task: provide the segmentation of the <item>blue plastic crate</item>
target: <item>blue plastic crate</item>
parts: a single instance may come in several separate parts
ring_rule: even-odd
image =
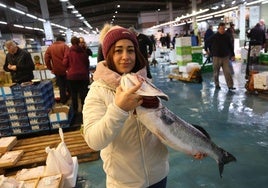
[[[34,124],[36,125],[31,125],[31,128],[32,132],[41,131],[45,130],[49,130],[50,129],[49,122],[43,122],[45,123]]]
[[[10,86],[10,87],[12,91],[13,95],[14,96],[23,97],[21,85],[20,87],[20,84],[16,84],[12,86]]]
[[[10,120],[10,124],[11,128],[22,127],[30,126],[29,125],[29,119],[27,118],[22,118],[24,119],[14,120]]]
[[[51,129],[59,129],[61,126],[61,128],[65,128],[70,127],[70,122],[67,120],[63,121],[61,121],[53,122],[49,123],[51,124]]]
[[[13,135],[17,135],[22,134],[29,133],[33,130],[31,130],[31,126],[27,125],[29,126],[19,127],[11,127],[11,134]]]
[[[0,122],[4,121],[9,120],[9,114],[6,112],[2,112],[4,113],[0,113]]]
[[[9,128],[10,126],[10,120],[6,120],[8,119],[4,120],[0,120],[0,130]]]
[[[5,100],[5,104],[7,107],[12,106],[18,106],[25,105],[25,102],[23,97],[19,97],[11,96],[12,97],[7,97]]]
[[[47,114],[46,116],[34,117],[29,117],[29,121],[30,125],[34,125],[44,123],[49,123],[49,120]]]
[[[0,114],[4,114],[7,113],[7,109],[6,106],[2,106],[1,104],[0,109]]]
[[[1,129],[0,130],[0,137],[10,136],[11,134],[12,133],[10,128],[8,127],[9,128]]]
[[[36,103],[28,104],[26,105],[27,111],[44,110],[46,110],[48,105],[44,105],[42,102],[38,102]]]
[[[28,118],[28,115],[26,111],[24,112],[8,113],[8,118],[11,120],[18,120]]]
[[[24,105],[18,105],[16,106],[10,106],[6,107],[8,113],[13,113],[18,112],[16,113],[22,112],[26,112],[26,106]]]
[[[50,110],[34,110],[32,111],[28,111],[27,114],[28,112],[28,117],[31,118],[40,117],[47,116],[48,115],[48,111]]]

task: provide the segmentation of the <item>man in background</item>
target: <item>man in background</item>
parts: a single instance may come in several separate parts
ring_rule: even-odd
[[[92,50],[87,46],[84,38],[83,37],[79,37],[79,46],[83,47],[81,48],[84,49],[88,56],[92,56],[93,54]]]
[[[139,49],[142,54],[146,60],[147,64],[146,63],[147,77],[150,79],[152,79],[152,76],[150,71],[150,67],[148,59],[151,55],[153,51],[153,44],[150,38],[148,37],[144,34],[140,33],[135,30],[135,28],[131,27],[130,26],[129,30],[134,33],[137,37],[138,42],[139,46]]]
[[[50,72],[55,75],[56,79],[56,83],[59,88],[60,96],[60,102],[64,104],[66,103],[68,99],[67,90],[66,70],[66,68],[63,63],[64,55],[68,52],[69,48],[65,43],[65,39],[63,37],[59,36],[53,44],[47,48],[45,55],[45,63],[48,69],[52,71]]]
[[[229,64],[229,60],[231,59],[232,61],[235,60],[235,55],[233,47],[230,36],[225,32],[225,23],[221,22],[218,26],[218,32],[213,35],[206,40],[207,44],[211,46],[211,49],[205,48],[206,52],[213,57],[213,74],[215,86],[215,89],[221,89],[219,79],[220,69],[222,68],[226,83],[229,89],[229,90],[233,90],[237,89],[234,86],[231,70]]]
[[[10,40],[5,43],[5,46],[8,52],[6,56],[5,63],[3,67],[4,70],[11,73],[12,82],[21,84],[21,83],[30,81],[34,78],[33,71],[35,68],[32,58],[29,52],[18,47],[16,43],[14,41]]]

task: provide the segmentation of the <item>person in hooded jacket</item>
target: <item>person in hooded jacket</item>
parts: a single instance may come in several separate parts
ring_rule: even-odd
[[[113,26],[106,33],[102,42],[102,52],[105,60],[98,63],[93,76],[94,82],[92,83],[83,107],[83,136],[89,147],[97,151],[101,150],[100,155],[103,162],[103,167],[106,174],[106,188],[128,188],[132,187],[139,188],[165,188],[169,169],[168,154],[168,149],[163,143],[140,122],[134,112],[135,108],[141,105],[144,106],[150,104],[145,104],[147,99],[135,93],[142,86],[142,81],[136,85],[124,91],[120,85],[121,76],[125,73],[135,73],[147,79],[146,61],[139,50],[138,43],[136,35],[129,30],[119,26]],[[158,100],[152,103],[158,103]]]
[[[88,55],[84,49],[79,45],[79,38],[75,37],[71,37],[71,43],[72,45],[67,53],[65,53],[63,63],[66,67],[66,75],[71,95],[72,106],[75,113],[77,113],[79,105],[78,104],[78,94],[79,96],[81,101],[81,105],[83,106],[85,98],[88,92],[89,80],[89,62]]]

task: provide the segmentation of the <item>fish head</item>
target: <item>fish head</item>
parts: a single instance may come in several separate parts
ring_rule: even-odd
[[[142,84],[140,88],[136,93],[142,96],[153,97],[159,97],[165,100],[167,100],[169,99],[168,95],[167,95],[159,89],[146,79],[143,77],[137,74],[133,73],[130,73],[122,75],[120,83],[123,90],[126,90],[142,82]]]

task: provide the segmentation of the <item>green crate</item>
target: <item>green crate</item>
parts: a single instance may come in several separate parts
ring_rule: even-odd
[[[268,53],[261,53],[259,58],[259,62],[263,64],[267,64],[268,66]]]
[[[191,55],[192,51],[192,50],[191,46],[185,46],[181,47],[176,47],[176,54],[179,55]]]
[[[201,71],[202,73],[213,72],[213,65],[211,64],[207,64],[209,65],[202,66]]]

